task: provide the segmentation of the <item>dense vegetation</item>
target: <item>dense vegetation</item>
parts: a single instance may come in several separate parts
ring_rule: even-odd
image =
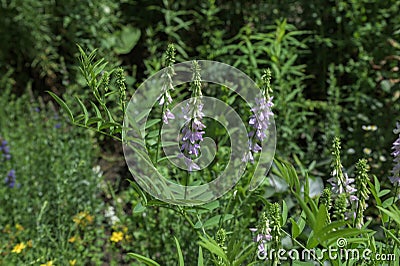
[[[0,107],[0,174],[4,180],[0,185],[0,265],[136,265],[140,262],[149,265],[225,265],[263,265],[260,249],[314,249],[319,252],[329,247],[369,250],[374,254],[395,254],[397,261],[387,261],[391,265],[397,265],[400,257],[399,162],[400,81],[399,76],[400,50],[400,1],[379,1],[306,0],[298,1],[150,1],[110,0],[60,1],[9,0],[0,2]],[[274,162],[266,178],[256,190],[249,191],[249,181],[256,167],[249,162],[243,177],[232,190],[217,200],[198,206],[181,206],[162,202],[138,186],[125,162],[122,144],[124,137],[124,115],[129,109],[129,100],[147,79],[161,70],[174,77],[174,64],[193,60],[214,60],[233,66],[247,75],[259,85],[272,109],[276,131],[276,148]],[[161,151],[160,127],[164,124],[160,114],[165,113],[168,101],[159,102],[151,111],[146,128],[145,144],[152,162],[164,174],[176,183],[192,185],[213,180],[224,168],[234,145],[229,142],[226,129],[220,124],[198,116],[206,125],[204,137],[211,137],[217,143],[216,156],[210,167],[189,175],[183,170],[169,169]],[[203,95],[216,98],[233,107],[251,132],[252,125],[248,123],[255,111],[226,87],[201,83],[195,82],[178,86],[171,94],[171,109],[192,96]],[[318,264],[328,260],[334,265],[382,265],[380,260],[332,258],[326,255],[311,260]],[[283,263],[283,259],[273,256],[268,263]],[[338,241],[344,239],[347,246],[340,246]],[[202,144],[202,137],[196,137],[196,143]]]

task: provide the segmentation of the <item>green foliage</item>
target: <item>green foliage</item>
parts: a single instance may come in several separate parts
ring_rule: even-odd
[[[2,75],[10,69],[14,70],[12,76],[18,78],[15,87],[24,88],[31,77],[35,77],[35,85],[44,84],[47,89],[58,90],[72,83],[76,83],[75,58],[77,51],[75,47],[76,43],[91,49],[101,46],[100,51],[109,61],[116,62],[115,54],[129,52],[140,34],[136,29],[123,27],[120,32],[116,30],[118,26],[119,4],[111,0],[93,1],[83,1],[69,0],[60,2],[50,1],[38,1],[30,0],[26,1],[14,0],[1,2],[0,9],[1,18],[0,23],[0,33],[3,40],[0,51],[0,70]],[[35,86],[35,90],[44,91],[44,89]]]
[[[264,263],[256,257],[260,242],[248,228],[258,228],[265,212],[274,240],[265,242],[265,248],[303,249],[312,248],[320,252],[342,238],[347,240],[347,248],[370,249],[375,253],[400,255],[398,193],[386,177],[391,164],[392,128],[400,116],[399,61],[400,1],[330,1],[220,1],[109,1],[58,1],[8,0],[0,3],[0,91],[0,139],[9,141],[12,157],[8,161],[0,149],[0,175],[6,182],[0,184],[0,264],[39,264],[51,260],[56,264],[66,265],[76,258],[76,264],[136,264],[140,262],[147,265],[208,265],[256,265]],[[139,83],[162,68],[174,64],[170,53],[162,57],[165,47],[174,42],[177,62],[193,59],[210,59],[233,65],[263,85],[263,69],[271,69],[271,83],[277,134],[277,154],[270,174],[256,191],[249,192],[247,179],[252,173],[252,167],[230,193],[203,206],[184,208],[163,203],[144,192],[134,181],[119,182],[131,176],[126,168],[113,166],[111,181],[105,188],[98,172],[92,170],[95,158],[91,151],[93,145],[104,151],[113,147],[114,156],[101,155],[111,161],[122,152],[119,145],[113,146],[109,139],[121,140],[122,122],[127,100]],[[206,134],[218,143],[217,160],[200,174],[185,176],[184,171],[169,169],[168,176],[191,185],[212,181],[229,159],[230,146],[226,130],[216,123],[208,123]],[[342,148],[337,148],[333,166],[344,184],[343,176],[356,177],[359,206],[351,208],[347,194],[336,195],[327,180],[331,174],[331,141],[340,136]],[[160,149],[161,106],[153,108],[146,126],[146,143],[154,163],[162,170],[167,163]],[[249,114],[246,104],[227,89],[210,84],[202,88],[203,94],[219,98],[237,110],[245,122]],[[320,264],[345,265],[380,265],[380,261],[353,261],[329,258],[325,255],[313,261]],[[182,86],[171,92],[174,103],[190,96],[190,87]],[[55,117],[58,107],[71,123]],[[84,128],[100,134],[87,135],[71,125]],[[291,265],[307,265],[311,262],[291,260]],[[20,253],[12,252],[21,242],[26,245]],[[34,92],[28,97],[24,90],[27,85]],[[285,263],[274,256],[270,264]],[[15,185],[11,184],[12,168],[16,174]],[[35,97],[48,90],[43,99]],[[349,211],[356,211],[356,217],[349,216]],[[55,108],[49,101],[51,97],[57,104]]]
[[[97,264],[102,260],[101,250],[104,243],[105,233],[100,227],[102,220],[102,204],[97,195],[98,191],[97,185],[101,180],[101,176],[92,170],[94,159],[91,137],[76,128],[69,128],[54,110],[52,105],[44,106],[36,102],[30,103],[31,99],[27,93],[18,98],[6,91],[0,99],[0,103],[3,107],[0,112],[0,136],[9,143],[11,157],[10,161],[0,162],[0,175],[5,177],[11,168],[15,170],[16,178],[14,187],[8,187],[1,179],[0,188],[0,229],[2,233],[0,239],[0,263],[5,265],[42,263],[52,260],[58,264],[68,264],[69,260],[75,259],[81,263],[90,262]],[[25,243],[26,247],[20,254],[10,252],[18,243]],[[67,241],[75,234],[77,239],[74,244]],[[74,220],[80,213],[84,216]]]

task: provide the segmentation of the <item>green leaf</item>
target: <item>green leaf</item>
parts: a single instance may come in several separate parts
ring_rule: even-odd
[[[200,245],[199,247],[199,251],[198,260],[198,266],[204,266],[204,262],[202,249]]]
[[[103,64],[104,58],[103,58],[101,59],[95,63],[93,67],[94,71],[95,78],[96,77],[104,70],[104,69],[108,63],[109,62],[104,62]],[[101,84],[100,81],[98,84],[96,81],[97,85],[96,87],[98,88]]]
[[[76,96],[75,97],[79,104],[84,114],[84,124],[87,125],[89,118],[88,112],[85,106],[80,99]]]
[[[300,228],[296,222],[293,218],[290,218],[290,221],[292,225],[292,237],[295,238],[300,235],[301,231],[300,233]]]
[[[179,261],[179,266],[184,266],[184,261],[182,251],[180,247],[180,245],[178,239],[174,236],[175,241],[177,248],[178,255]]]
[[[200,237],[201,241],[197,243],[201,246],[207,249],[207,250],[221,258],[224,261],[225,265],[230,265],[229,261],[225,253],[221,247],[215,242],[215,240],[201,236]]]
[[[102,119],[97,117],[92,117],[90,118],[89,118],[86,124],[88,126],[92,124],[97,123],[102,121]]]
[[[299,203],[301,207],[304,212],[309,223],[310,227],[314,229],[316,222],[316,218],[312,211],[311,210],[304,201],[301,197],[301,196],[296,193],[293,193],[294,197],[295,196]]]
[[[101,121],[105,121],[104,120],[102,117],[101,113],[99,109],[96,105],[96,104],[91,101],[91,104],[95,111],[97,117],[100,121],[97,124],[97,129],[100,129],[101,123]]]
[[[286,203],[283,199],[282,204],[282,210],[281,223],[281,227],[284,227],[285,223],[286,225],[288,214],[288,208]]]
[[[128,54],[136,45],[140,38],[141,34],[141,33],[140,29],[134,28],[130,26],[124,26],[121,31],[117,33],[117,41],[116,46],[114,50],[117,54]]]
[[[147,129],[153,126],[154,125],[155,125],[161,122],[161,120],[159,119],[152,119],[147,121],[146,120],[146,124],[145,129]]]
[[[387,198],[382,204],[381,206],[384,208],[388,208],[388,207],[393,205],[394,200],[392,196],[391,198]]]
[[[244,261],[249,258],[253,256],[255,253],[256,246],[252,243],[246,247],[237,255],[239,257],[235,259],[232,264],[234,266],[238,266],[243,265]],[[241,246],[242,245],[237,246],[240,248]],[[239,243],[240,245],[240,242]]]
[[[66,103],[60,98],[55,94],[53,92],[47,91],[50,95],[51,96],[55,99],[57,103],[61,106],[64,111],[66,111],[72,123],[73,122],[74,124],[74,118],[72,113],[70,109]]]
[[[306,217],[304,212],[303,211],[298,221],[298,225],[300,230],[300,234],[302,233],[305,227],[306,223],[305,219]]]
[[[206,228],[210,228],[214,226],[218,225],[221,219],[221,216],[223,216],[222,221],[223,222],[224,222],[233,218],[235,216],[231,214],[225,214],[227,215],[217,215],[212,217],[206,221],[204,222],[203,227]]]
[[[134,253],[128,253],[127,255],[136,259],[139,261],[144,263],[149,266],[160,266],[160,264],[159,264],[153,260],[144,256]]]
[[[387,189],[380,191],[378,194],[379,197],[382,197],[391,192],[391,190]]]
[[[147,139],[151,139],[157,137],[158,137],[159,133],[159,132],[158,128],[157,130],[153,130],[148,133],[146,137]]]
[[[386,214],[390,217],[399,225],[400,225],[400,213],[397,207],[389,207],[389,210],[386,210],[386,209],[379,206],[377,206],[382,212]]]
[[[400,246],[400,239],[395,236],[392,232],[384,227],[381,226],[381,227],[386,233],[390,235],[390,236],[397,244],[398,245]]]
[[[99,128],[99,130],[107,129],[116,127],[120,127],[120,125],[116,123],[112,122],[105,122],[104,124],[103,122]]]
[[[131,180],[128,179],[128,181],[136,192],[138,193],[141,198],[144,202],[145,207],[146,206],[148,201],[147,202],[147,198],[146,196],[142,190],[135,181]]]
[[[374,175],[375,189],[378,194],[380,191],[380,183],[377,177],[375,176]]]
[[[142,205],[142,203],[140,202],[134,207],[133,212],[134,213],[140,213],[146,210],[146,207]]]
[[[328,215],[326,207],[324,204],[321,204],[320,208],[319,209],[316,217],[316,221],[314,230],[315,230],[318,235],[320,232],[326,224],[327,223],[327,219]]]
[[[311,232],[307,241],[306,247],[309,249],[316,247],[318,244],[319,243],[317,237],[315,235],[315,231],[311,231]]]
[[[376,188],[372,182],[368,180],[367,181],[370,188],[371,193],[374,197],[374,198],[376,201],[378,206],[381,206],[382,204],[381,200],[380,199],[377,194]]]
[[[332,231],[323,235],[319,237],[320,243],[326,241],[327,241],[326,245],[324,246],[328,246],[332,244],[339,238],[349,238],[362,235],[362,234],[371,232],[371,230],[365,229],[350,228],[346,228],[344,229],[340,229],[336,231]],[[325,233],[325,230],[321,231]]]

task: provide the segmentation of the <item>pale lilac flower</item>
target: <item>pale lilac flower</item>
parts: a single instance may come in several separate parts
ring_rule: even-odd
[[[174,90],[173,84],[172,77],[175,73],[172,66],[172,62],[165,70],[161,77],[163,79],[163,83],[161,89],[162,94],[161,94],[157,100],[159,101],[159,105],[163,105],[163,110],[162,119],[164,124],[168,124],[168,119],[172,119],[176,118],[174,116],[168,108],[168,107],[172,102],[172,98],[170,94],[170,91]]]
[[[257,136],[256,137],[257,139],[262,142],[266,137],[266,133],[269,126],[271,122],[270,118],[274,115],[271,109],[273,105],[272,101],[274,97],[269,97],[268,101],[267,102],[265,97],[260,97],[262,98],[256,98],[256,103],[257,105],[253,108],[250,110],[254,113],[253,114],[250,118],[249,124],[254,130],[249,133],[249,137]]]
[[[270,241],[272,238],[273,237],[269,234],[258,234],[256,237],[256,242],[263,241]]]
[[[10,149],[8,145],[8,142],[5,140],[3,140],[0,146],[0,153],[1,151],[3,156],[6,160],[10,160],[11,158]]]
[[[264,242],[260,242],[262,243],[259,243],[258,248],[260,254],[264,254],[266,252]]]
[[[261,233],[257,233],[256,237],[252,240],[257,243],[258,243],[258,249],[260,253],[265,253],[265,244],[266,242],[271,240],[272,238],[271,232],[271,228],[269,228],[269,224],[267,222],[265,229],[264,227],[261,231]],[[258,230],[258,228],[249,228],[249,230],[253,232],[257,232]]]
[[[255,99],[257,105],[251,109],[253,115],[250,117],[249,124],[252,129],[249,133],[249,152],[245,156],[242,161],[247,161],[254,162],[254,158],[252,153],[259,153],[262,149],[262,143],[267,136],[267,132],[269,127],[271,123],[271,119],[274,115],[271,109],[274,105],[272,101],[274,97],[268,97],[268,102],[264,96]]]
[[[347,174],[348,173],[343,173],[343,178],[338,177],[338,176],[335,169],[332,173],[332,178],[331,178],[327,180],[332,186],[332,192],[338,195],[343,193],[347,193],[349,196],[350,201],[358,201],[358,197],[353,194],[357,191],[357,189],[353,187],[354,178],[349,178]]]
[[[184,158],[185,163],[188,168],[188,171],[191,172],[194,170],[200,170],[200,168],[192,159],[185,156],[182,153],[178,155],[178,158]]]
[[[167,91],[165,91],[159,98],[159,105],[163,105],[165,103],[165,99],[167,100],[166,102],[168,106],[171,102],[172,104],[172,99],[169,92]]]
[[[168,119],[174,119],[175,117],[173,113],[168,109],[166,109],[163,115],[163,122],[164,124],[168,124]]]
[[[203,140],[203,134],[206,133],[202,130],[206,127],[201,121],[204,115],[202,111],[203,104],[199,103],[192,107],[188,102],[187,105],[182,108],[182,115],[185,120],[190,120],[184,126],[181,133],[181,151],[180,158],[185,157],[185,163],[188,167],[190,171],[194,170],[198,170],[201,168],[193,162],[193,157],[198,157],[200,152],[200,144]],[[191,118],[191,113],[193,113],[193,118]]]
[[[398,138],[397,138],[393,144],[392,150],[395,150],[391,153],[394,158],[393,160],[394,164],[393,168],[391,172],[393,174],[389,178],[392,183],[392,184],[397,185],[399,186],[400,184],[400,122],[397,122],[396,124],[397,128],[393,130],[394,134],[399,134]]]

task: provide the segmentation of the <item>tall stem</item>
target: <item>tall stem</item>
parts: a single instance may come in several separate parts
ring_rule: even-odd
[[[156,149],[155,162],[157,165],[158,161],[159,151],[161,139],[161,132],[163,124],[163,116],[165,109],[164,111],[165,107],[165,101],[163,104],[161,113],[160,118],[160,122],[158,134],[157,146]]]

